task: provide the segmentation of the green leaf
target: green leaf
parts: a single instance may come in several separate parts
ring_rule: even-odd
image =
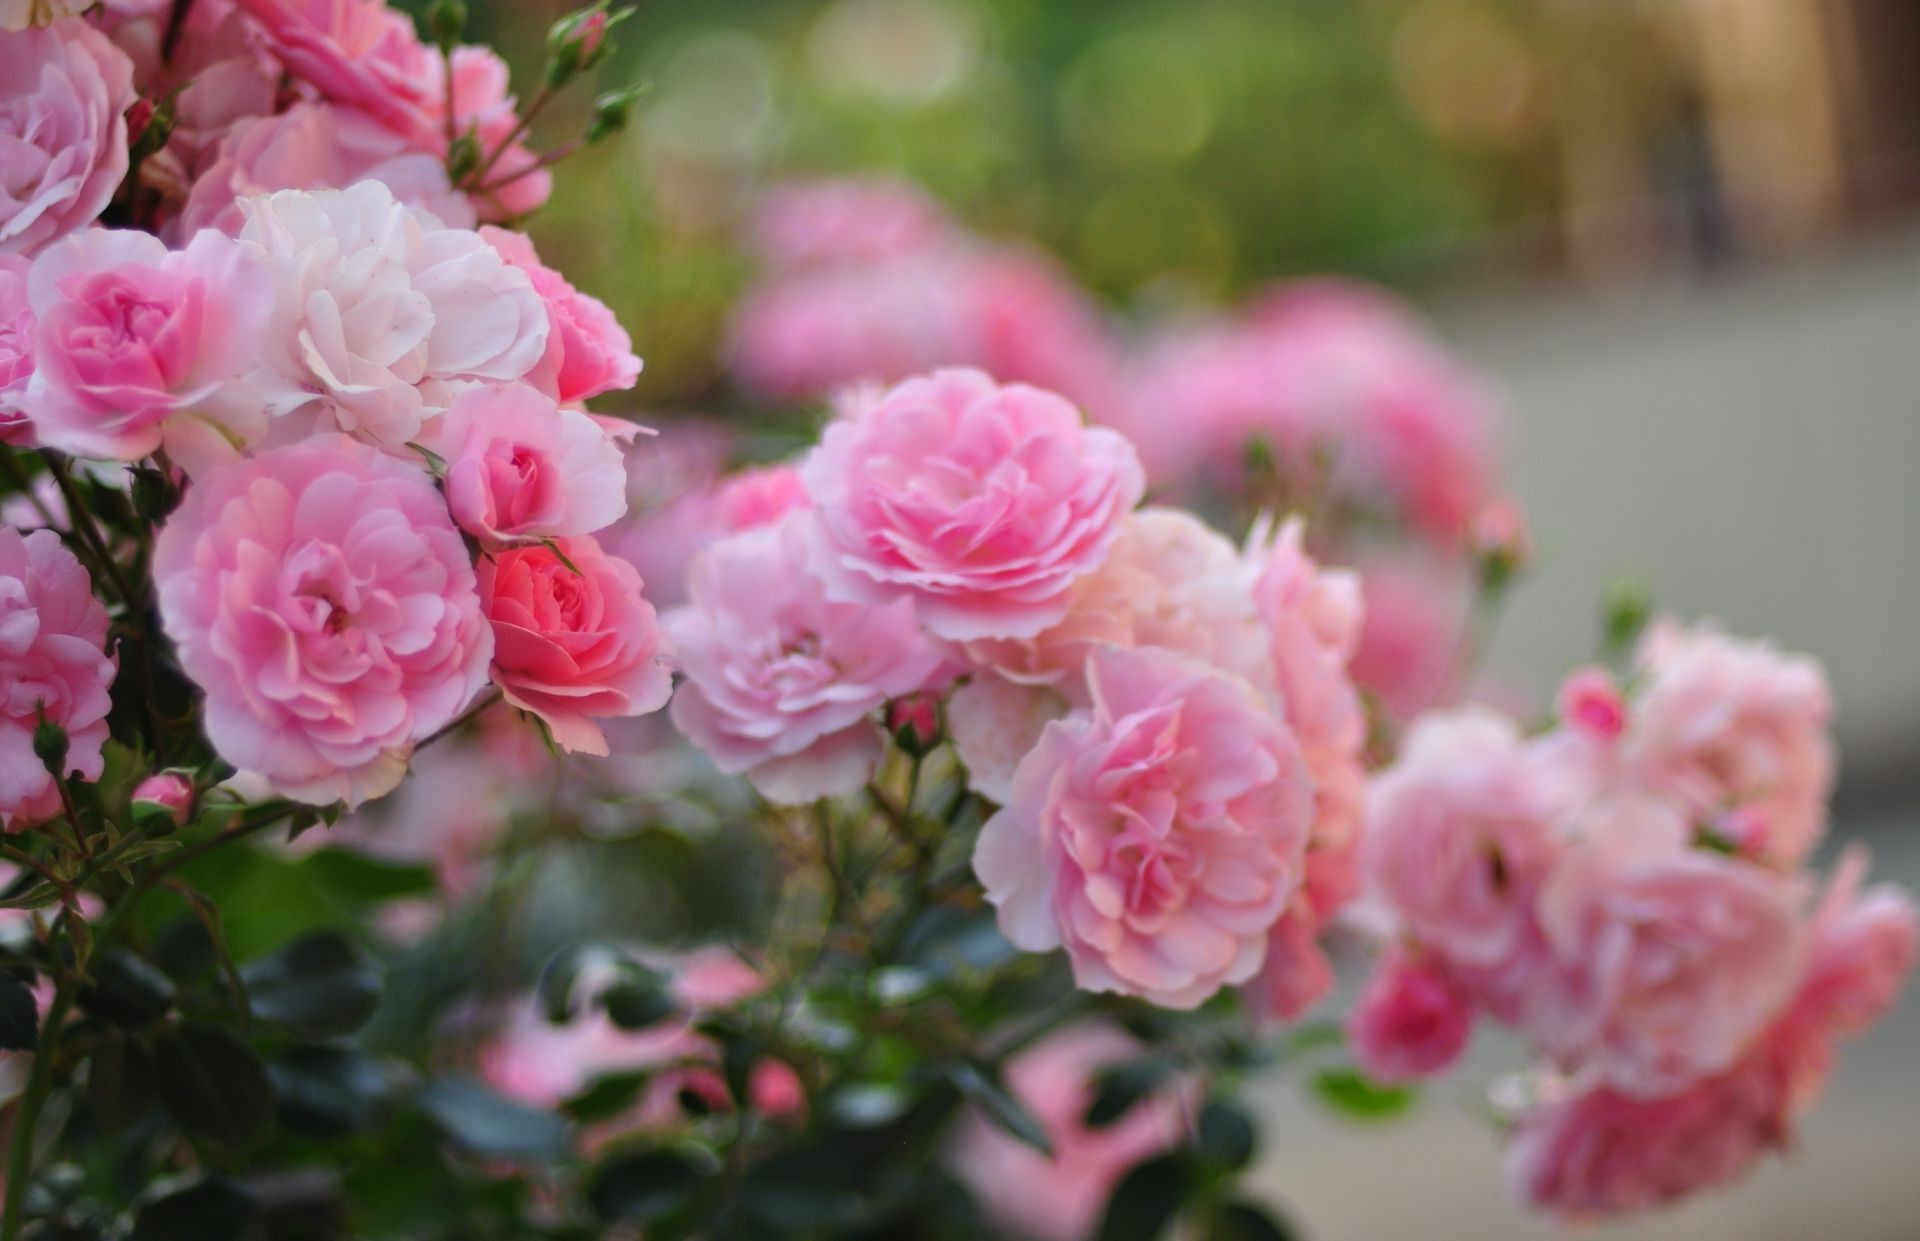
[[[637,966],[635,971],[629,971],[601,995],[601,1003],[608,1017],[615,1025],[627,1030],[643,1030],[658,1024],[673,1015],[677,1010],[665,977]]]
[[[51,884],[42,883],[29,888],[25,892],[0,900],[0,909],[36,910],[48,907],[60,900],[62,894],[59,888]]]
[[[572,1129],[563,1119],[547,1111],[532,1108],[499,1095],[478,1080],[464,1076],[446,1076],[430,1082],[421,1090],[417,1101],[446,1138],[471,1153],[482,1157],[557,1162],[569,1153],[572,1143]]]
[[[1044,1127],[1022,1103],[1012,1095],[991,1066],[975,1062],[963,1062],[949,1066],[947,1073],[954,1086],[996,1126],[1050,1159],[1054,1157],[1052,1145]]]
[[[1257,1145],[1257,1133],[1253,1122],[1245,1113],[1227,1102],[1217,1099],[1208,1102],[1201,1111],[1196,1124],[1196,1149],[1209,1161],[1228,1171],[1238,1171],[1251,1162]]]
[[[1163,1235],[1183,1204],[1189,1189],[1188,1167],[1178,1154],[1167,1154],[1152,1158],[1133,1167],[1116,1187],[1106,1206],[1097,1235],[1097,1241],[1153,1241]]]
[[[136,954],[118,946],[104,952],[94,966],[92,984],[80,992],[80,1003],[90,1013],[114,1024],[129,1028],[143,1028],[162,1018],[175,1002],[176,991],[172,980],[155,966]]]
[[[347,848],[330,846],[318,850],[303,860],[302,869],[330,890],[353,894],[363,899],[377,903],[432,893],[437,889],[432,871],[426,866],[375,859]]]
[[[1109,1127],[1116,1123],[1167,1077],[1170,1067],[1164,1061],[1144,1059],[1106,1067],[1095,1076],[1094,1096],[1084,1115],[1086,1127],[1097,1129]]]
[[[280,1122],[286,1129],[330,1141],[378,1128],[387,1117],[397,1083],[385,1062],[364,1050],[352,1047],[305,1046],[292,1048],[267,1066],[279,1100]]]
[[[1204,1241],[1295,1241],[1295,1233],[1265,1207],[1249,1202],[1242,1201],[1227,1203],[1214,1214],[1204,1234]]]
[[[1349,1068],[1323,1069],[1311,1078],[1312,1089],[1324,1104],[1354,1120],[1381,1121],[1396,1117],[1407,1111],[1417,1098],[1416,1092],[1407,1086],[1381,1086],[1370,1081],[1357,1070]]]
[[[611,1161],[595,1173],[587,1188],[587,1199],[600,1219],[644,1224],[681,1207],[698,1188],[704,1178],[698,1168],[682,1153],[660,1150],[625,1156]]]
[[[259,1218],[258,1202],[241,1185],[226,1177],[214,1176],[184,1189],[176,1190],[152,1201],[139,1211],[130,1241],[241,1241],[250,1236]]]
[[[264,1137],[273,1120],[277,1106],[272,1084],[260,1059],[242,1040],[221,1027],[191,1020],[159,1035],[153,1045],[155,1075],[162,1103],[183,1129],[231,1147],[247,1147]]]
[[[336,931],[319,931],[303,937],[262,958],[250,962],[240,971],[255,1016],[287,1028],[304,1039],[322,1039],[350,1033],[365,1024],[377,1009],[382,989],[382,976],[355,942]]]
[[[0,1050],[27,1051],[35,1049],[38,1041],[38,1009],[31,989],[16,976],[0,976]]]
[[[139,1040],[117,1029],[105,1033],[88,1060],[87,1101],[94,1122],[110,1134],[124,1131],[143,1119],[153,1108],[156,1095],[155,1075],[152,1055]]]

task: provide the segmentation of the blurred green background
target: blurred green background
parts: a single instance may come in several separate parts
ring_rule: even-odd
[[[1278,275],[1330,270],[1361,273],[1418,291],[1438,281],[1570,275],[1598,278],[1803,238],[1913,196],[1910,158],[1889,174],[1886,152],[1910,153],[1920,20],[1894,0],[642,0],[601,75],[607,85],[639,81],[649,88],[629,133],[565,165],[554,202],[531,226],[549,257],[622,313],[648,360],[640,396],[659,405],[699,402],[717,380],[714,357],[728,302],[744,275],[734,243],[743,208],[766,183],[791,172],[894,172],[927,184],[978,230],[1036,238],[1118,308],[1231,295]],[[508,52],[524,96],[537,84],[546,25],[568,6],[543,0],[474,0],[474,31]],[[579,90],[543,115],[535,136],[550,147],[580,131],[591,93]]]

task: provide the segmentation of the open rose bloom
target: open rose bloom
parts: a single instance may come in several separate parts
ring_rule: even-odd
[[[1568,675],[1541,721],[1494,706],[1474,667],[1488,621],[1534,544],[1498,476],[1498,400],[1403,303],[1352,281],[1289,281],[1220,311],[1183,311],[1159,294],[1109,316],[1058,261],[892,180],[823,178],[774,187],[755,210],[706,152],[662,176],[663,239],[746,234],[731,315],[693,298],[647,323],[715,328],[700,412],[643,406],[641,355],[608,301],[673,294],[672,272],[580,269],[616,215],[589,194],[528,236],[563,156],[622,132],[638,92],[607,89],[622,6],[498,6],[475,23],[549,21],[537,80],[469,40],[464,6],[361,0],[0,0],[0,1104],[0,1241],[44,1237],[1011,1238],[1286,1236],[1257,1181],[1259,1125],[1242,1099],[1255,1072],[1303,1070],[1326,1103],[1379,1118],[1461,1060],[1483,1021],[1526,1051],[1490,1098],[1519,1201],[1574,1224],[1626,1216],[1729,1185],[1793,1142],[1841,1053],[1891,1009],[1920,948],[1920,915],[1853,847],[1817,874],[1836,779],[1833,693],[1816,661],[1706,625],[1610,613],[1608,650]],[[809,69],[842,82],[848,24],[901,20],[888,63],[952,6],[829,5],[807,34]],[[641,103],[631,132],[656,173],[680,120],[671,99]],[[674,92],[684,63],[760,52],[708,36],[659,53]]]

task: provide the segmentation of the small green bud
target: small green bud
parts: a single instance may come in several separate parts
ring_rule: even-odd
[[[1653,599],[1643,583],[1631,578],[1622,578],[1611,583],[1606,590],[1603,601],[1603,626],[1607,653],[1615,656],[1624,655],[1634,644],[1652,615]]]
[[[451,51],[458,43],[465,29],[468,18],[467,5],[461,0],[433,0],[426,13],[426,23],[431,37],[443,53]]]
[[[595,102],[594,115],[584,137],[588,144],[597,143],[627,127],[635,104],[644,91],[643,87],[634,86],[601,95]]]
[[[33,736],[33,750],[48,772],[57,778],[63,778],[68,774],[67,762],[69,747],[69,737],[64,727],[46,717],[43,703],[37,709],[38,719]]]

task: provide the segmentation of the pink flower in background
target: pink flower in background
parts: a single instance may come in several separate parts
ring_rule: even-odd
[[[1575,670],[1563,680],[1557,696],[1557,709],[1562,725],[1606,743],[1614,742],[1624,733],[1627,723],[1627,706],[1623,695],[1607,669],[1592,666]]]
[[[1011,800],[982,828],[973,864],[1009,940],[1028,952],[1066,948],[1081,988],[1137,995],[1168,1008],[1194,1008],[1223,986],[1245,983],[1261,966],[1269,931],[1300,882],[1311,811],[1311,788],[1294,740],[1247,683],[1165,650],[1101,648],[1088,658],[1091,708],[1051,723],[1015,773]]]
[[[557,408],[551,398],[523,384],[475,387],[455,398],[434,429],[434,449],[446,463],[444,487],[451,515],[462,528],[488,545],[520,539],[590,534],[618,520],[626,511],[626,472],[621,448],[585,413]]]
[[[1083,428],[1073,407],[1053,394],[1017,385],[1002,387],[978,371],[952,370],[900,384],[872,403],[831,425],[801,471],[820,518],[820,539],[811,560],[832,598],[860,603],[912,598],[921,622],[939,636],[954,639],[1031,636],[1066,615],[1073,581],[1098,567],[1115,536],[1119,518],[1139,501],[1144,484],[1132,448],[1113,431]]]
[[[1376,968],[1349,1016],[1347,1030],[1356,1061],[1369,1078],[1385,1084],[1418,1080],[1445,1071],[1459,1059],[1471,1034],[1471,1015],[1468,999],[1435,963],[1411,957],[1402,952],[1391,952]]]
[[[776,523],[726,537],[697,556],[690,571],[689,604],[665,617],[685,679],[671,705],[673,722],[726,773],[744,773],[762,794],[775,802],[800,803],[858,788],[867,781],[882,749],[874,715],[887,700],[928,686],[941,671],[944,659],[922,633],[907,600],[868,606],[832,602],[804,566],[813,515],[798,509]]]
[[[642,581],[631,565],[605,553],[589,536],[556,539],[553,546],[537,545],[500,551],[482,558],[478,566],[480,596],[495,635],[492,677],[509,702],[542,718],[560,748],[605,757],[610,751],[598,720],[647,714],[664,706],[671,692],[671,674],[652,605],[642,596]]]
[[[103,212],[129,167],[128,134],[124,113],[135,102],[130,59],[83,19],[63,18],[48,26],[0,37],[0,254],[34,254],[58,238],[86,227]]]
[[[16,443],[31,435],[22,400],[35,369],[36,322],[28,291],[28,273],[30,261],[20,256],[0,253],[0,442]]]
[[[1467,582],[1457,569],[1433,558],[1416,555],[1374,555],[1359,563],[1366,605],[1359,645],[1350,665],[1354,681],[1377,697],[1386,713],[1398,722],[1410,721],[1417,714],[1457,696],[1469,620]]]
[[[1844,853],[1811,923],[1807,964],[1794,1005],[1797,1019],[1816,1024],[1828,1036],[1850,1036],[1862,1032],[1886,1013],[1913,968],[1920,948],[1920,914],[1909,895],[1890,885],[1861,891],[1869,860],[1863,847],[1853,846]]]
[[[479,232],[505,261],[526,273],[546,309],[550,329],[545,354],[527,380],[551,394],[562,404],[578,403],[608,392],[632,388],[641,370],[641,361],[633,352],[630,338],[604,303],[575,289],[563,276],[541,263],[530,239],[523,234],[488,226]]]
[[[1146,1050],[1123,1031],[1104,1024],[1082,1024],[1055,1032],[1011,1060],[1005,1074],[1009,1089],[1043,1127],[1055,1154],[1051,1159],[1010,1136],[983,1117],[970,1113],[960,1126],[948,1157],[953,1170],[997,1227],[1037,1241],[1079,1241],[1092,1235],[1115,1187],[1132,1167],[1181,1143],[1188,1129],[1190,1105],[1185,1086],[1173,1085],[1148,1094],[1111,1126],[1088,1127],[1084,1115],[1094,1100],[1099,1072],[1137,1060]]]
[[[68,772],[89,780],[101,777],[115,661],[106,651],[108,626],[107,610],[94,598],[88,573],[52,530],[38,530],[25,535],[9,527],[0,527],[0,828],[11,831],[41,822],[61,811],[58,790],[32,742],[41,717],[65,730],[68,743]]]
[[[1599,806],[1574,827],[1583,839],[1560,855],[1538,893],[1538,920],[1550,950],[1573,979],[1578,1003],[1539,1008],[1529,1032],[1569,1063],[1589,1066],[1622,1092],[1643,1096],[1661,1095],[1729,1067],[1778,1013],[1793,991],[1804,946],[1799,917],[1802,890],[1796,882],[1747,863],[1690,847],[1686,825],[1664,805],[1626,799]]]
[[[363,112],[348,107],[316,102],[299,102],[280,115],[256,115],[239,121],[226,130],[209,165],[194,178],[177,229],[183,237],[207,227],[237,236],[246,220],[239,201],[252,196],[286,189],[340,189],[364,180],[380,181],[405,205],[428,212],[445,225],[457,228],[471,227],[475,218],[471,204],[449,184],[442,159],[419,150]]]
[[[732,476],[720,487],[717,499],[721,528],[728,532],[735,532],[773,523],[792,510],[809,507],[810,502],[797,467],[783,464],[746,470]]]
[[[484,164],[512,137],[519,124],[507,64],[488,47],[461,46],[451,51],[453,133],[474,133]],[[552,192],[552,174],[539,165],[537,155],[526,147],[520,138],[514,138],[486,173],[472,193],[481,218],[495,222],[510,220],[533,213],[546,203]],[[438,156],[446,154],[446,62],[436,51],[428,63],[428,126],[423,144]]]
[[[915,185],[876,178],[835,178],[791,181],[774,187],[763,196],[753,216],[754,241],[761,256],[776,271],[884,260],[929,249],[950,239],[953,227],[941,206]]]
[[[1059,393],[1099,421],[1120,400],[1122,359],[1094,305],[1057,262],[1040,251],[1016,246],[989,246],[970,254],[962,267],[960,289],[967,312],[968,350],[964,355],[938,361],[974,365],[1005,381],[1018,381]]]
[[[266,363],[249,377],[248,386],[272,421],[275,442],[333,428],[400,452],[468,381],[509,382],[529,375],[545,354],[549,332],[546,309],[525,273],[509,265],[476,232],[449,228],[399,202],[385,185],[363,181],[343,191],[283,191],[246,201],[242,240],[256,249],[274,277],[280,298],[261,330],[267,342]]]
[[[969,660],[1019,683],[1054,686],[1071,701],[1085,701],[1082,673],[1088,653],[1097,646],[1155,646],[1189,655],[1241,676],[1263,689],[1271,680],[1268,643],[1249,588],[1250,575],[1233,545],[1193,515],[1179,509],[1147,508],[1121,516],[1112,547],[1096,569],[1073,583],[1063,619],[1037,634],[1022,638],[985,638],[964,643]]]
[[[37,373],[21,401],[40,443],[83,456],[133,461],[158,449],[177,415],[210,415],[216,396],[259,359],[259,328],[273,307],[274,292],[268,272],[239,244],[214,232],[196,236],[184,251],[171,252],[152,235],[129,231],[93,230],[66,238],[37,258],[28,279],[36,327]]]
[[[1258,974],[1240,987],[1240,994],[1253,1015],[1263,1021],[1284,1023],[1296,1021],[1331,993],[1335,983],[1332,966],[1318,940],[1322,924],[1298,892],[1269,932],[1264,959]]]
[[[220,756],[261,776],[282,794],[317,805],[341,799],[353,805],[388,792],[403,778],[412,745],[454,719],[485,683],[494,643],[480,604],[467,551],[431,481],[418,468],[342,436],[328,435],[232,464],[199,479],[157,539],[154,563],[163,620],[187,674],[205,692],[205,728]]]
[[[1686,628],[1664,622],[1651,629],[1639,655],[1645,683],[1633,701],[1623,758],[1639,785],[1658,795],[1676,799],[1695,825],[1716,829],[1738,846],[1773,863],[1790,867],[1802,861],[1823,836],[1835,762],[1828,730],[1832,707],[1830,690],[1821,669],[1810,659],[1782,654],[1767,644],[1734,639],[1709,626]]]
[[[627,450],[628,517],[598,536],[609,551],[636,565],[648,585],[650,596],[663,611],[684,601],[690,563],[697,554],[727,532],[719,499],[725,467],[734,442],[732,434],[718,422],[680,419],[666,423],[658,437],[648,440],[644,451]]]
[[[1369,794],[1362,870],[1409,934],[1452,964],[1481,969],[1501,969],[1528,948],[1533,898],[1559,848],[1544,786],[1512,722],[1481,707],[1427,717],[1416,723],[1396,761],[1377,777]]]
[[[238,0],[239,5],[256,23],[266,43],[289,73],[327,100],[359,108],[396,133],[416,138],[431,137],[440,79],[438,52],[420,44],[411,19],[404,12],[388,8],[384,0]]]

